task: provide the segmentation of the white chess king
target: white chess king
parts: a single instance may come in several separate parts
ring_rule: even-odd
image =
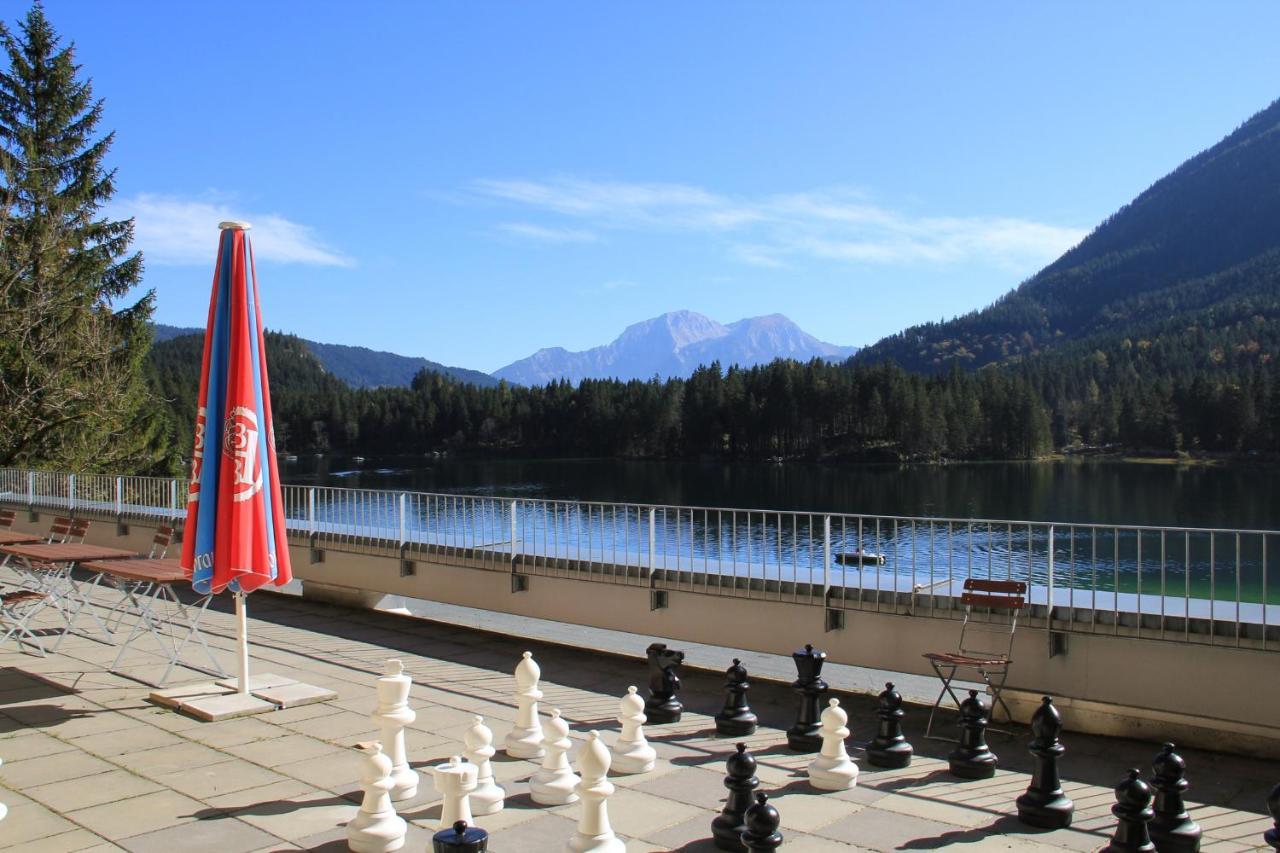
[[[821,728],[819,734],[823,741],[819,755],[809,765],[808,774],[811,785],[820,790],[834,791],[854,788],[859,772],[856,765],[847,753],[845,742],[850,733],[847,727],[848,717],[836,698],[831,698],[826,709],[821,713]]]
[[[621,733],[612,751],[612,768],[615,772],[623,774],[641,774],[653,770],[656,762],[656,751],[646,740],[643,730],[643,725],[646,720],[644,712],[644,700],[638,695],[636,686],[629,686],[626,695],[620,700],[618,719],[621,725]]]
[[[541,674],[539,666],[533,659],[531,652],[525,651],[515,670],[517,713],[514,727],[505,739],[504,748],[507,755],[513,758],[528,759],[541,758],[543,754],[541,726],[538,717],[537,703],[543,696],[538,686]]]
[[[572,853],[625,853],[625,844],[614,834],[608,816],[607,801],[616,788],[606,778],[611,765],[609,753],[597,732],[592,731],[578,756],[578,767],[582,777],[576,789],[582,800],[581,813],[576,833],[567,841],[566,850]]]
[[[419,774],[408,765],[405,742],[405,727],[416,719],[416,714],[407,704],[412,681],[409,676],[403,674],[403,663],[397,659],[386,660],[384,673],[377,681],[377,706],[370,719],[381,728],[381,741],[392,764],[390,797],[395,803],[410,799],[416,795],[420,780]]]
[[[358,853],[392,853],[404,845],[407,827],[405,821],[396,814],[389,795],[392,785],[391,773],[392,763],[382,752],[380,744],[374,743],[365,750],[366,759],[362,779],[364,795],[360,808],[353,819],[347,825],[346,832],[349,849]]]

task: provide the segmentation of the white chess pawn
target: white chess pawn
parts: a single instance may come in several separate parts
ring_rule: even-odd
[[[653,770],[656,762],[656,752],[647,742],[642,727],[647,718],[644,713],[644,701],[637,693],[637,687],[629,686],[626,694],[620,701],[618,719],[622,727],[621,732],[612,752],[612,767],[615,772],[623,774],[640,774]]]
[[[577,831],[569,840],[565,848],[572,853],[625,853],[625,844],[613,833],[608,816],[607,800],[614,792],[615,788],[606,777],[611,764],[609,753],[597,732],[591,732],[578,757],[578,768],[583,776],[577,787],[583,803]]]
[[[362,779],[364,794],[361,805],[356,815],[347,825],[346,831],[349,849],[358,853],[390,853],[399,849],[404,845],[407,827],[405,820],[397,815],[389,795],[393,783],[391,778],[392,762],[382,751],[380,744],[375,743],[365,749],[366,761]]]
[[[545,754],[541,768],[530,778],[529,785],[532,799],[536,804],[552,806],[569,804],[578,801],[578,795],[575,790],[580,778],[573,772],[566,754],[573,745],[568,736],[569,727],[561,717],[559,709],[553,709],[552,714],[546,725],[542,744]]]
[[[405,726],[416,720],[416,714],[408,705],[409,692],[412,684],[410,677],[403,673],[403,663],[397,659],[386,660],[384,675],[377,679],[377,706],[370,719],[381,728],[381,741],[386,747],[388,757],[392,763],[390,796],[393,801],[399,802],[410,799],[416,795],[420,780],[419,774],[408,765],[404,734]]]
[[[845,742],[850,733],[847,725],[848,717],[836,698],[831,698],[826,709],[821,713],[821,729],[819,733],[822,740],[821,752],[808,766],[809,783],[817,789],[832,791],[849,789],[855,787],[859,771],[856,765],[847,753]]]
[[[525,651],[515,670],[517,713],[513,729],[506,737],[504,744],[506,754],[513,758],[530,759],[543,757],[542,731],[538,715],[537,703],[543,696],[539,689],[540,669],[529,651]]]
[[[451,828],[457,821],[464,821],[469,825],[474,822],[469,803],[469,794],[475,790],[477,782],[477,769],[475,765],[462,761],[461,756],[452,756],[449,761],[432,768],[434,785],[443,798],[439,829]]]
[[[495,814],[504,808],[505,790],[496,784],[490,760],[497,750],[492,746],[493,736],[491,731],[484,723],[484,717],[475,714],[473,725],[464,733],[464,753],[467,760],[477,767],[477,788],[468,796],[473,814],[481,816]]]

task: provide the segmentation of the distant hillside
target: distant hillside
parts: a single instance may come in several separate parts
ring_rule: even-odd
[[[298,340],[317,356],[324,370],[354,387],[408,386],[416,374],[424,369],[449,376],[459,381],[485,386],[497,385],[497,380],[485,373],[464,368],[448,366],[419,357],[410,357],[361,347],[317,342],[299,338]],[[154,340],[158,343],[183,335],[203,333],[203,329],[154,324]]]
[[[1247,294],[1274,302],[1280,268],[1273,253],[1280,248],[1280,103],[1274,102],[1216,145],[1188,160],[1099,225],[1084,241],[993,305],[947,322],[915,326],[863,350],[858,357],[863,363],[890,359],[909,369],[938,370],[955,363],[964,367],[1023,360],[1093,338],[1104,348],[1134,327],[1179,314],[1184,323],[1216,325],[1214,307]],[[1215,347],[1207,338],[1196,354],[1201,366],[1212,366]],[[1259,317],[1268,325],[1279,321],[1271,309],[1260,309]],[[1229,278],[1213,278],[1230,270]]]
[[[677,377],[686,379],[697,367],[717,361],[723,366],[752,367],[783,357],[805,362],[813,358],[840,360],[853,354],[857,348],[828,344],[809,335],[782,314],[745,319],[726,325],[692,311],[675,311],[629,326],[610,344],[574,353],[558,347],[543,349],[496,371],[493,376],[521,385],[538,385],[564,378],[575,383],[583,379],[617,378],[621,380]]]

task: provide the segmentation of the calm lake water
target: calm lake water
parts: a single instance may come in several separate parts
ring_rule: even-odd
[[[371,457],[359,464],[342,457],[305,458],[280,464],[285,483],[510,497],[891,515],[1280,530],[1280,468],[1263,465],[1185,465],[1107,461],[1067,461],[925,465],[738,464],[597,460],[495,460]]]

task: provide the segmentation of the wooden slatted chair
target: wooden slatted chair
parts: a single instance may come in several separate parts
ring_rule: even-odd
[[[969,578],[965,580],[961,600],[964,607],[964,615],[957,650],[949,652],[932,652],[924,654],[942,683],[942,688],[932,708],[926,730],[926,737],[947,740],[952,738],[936,738],[931,733],[937,710],[948,695],[959,709],[961,700],[952,687],[952,682],[961,671],[973,671],[985,685],[992,698],[991,713],[993,720],[997,706],[1004,709],[1006,719],[1013,719],[1010,710],[1001,695],[1012,661],[1012,648],[1018,619],[1026,603],[1027,584],[1023,582]],[[974,619],[975,610],[985,612],[985,618]]]
[[[14,636],[19,644],[27,644],[34,646],[42,657],[46,656],[46,650],[39,636],[31,629],[31,620],[51,600],[48,594],[39,591],[23,589],[0,594],[0,629],[4,630],[3,637],[0,637],[0,644]]]
[[[0,529],[11,529],[16,520],[16,512],[11,509],[0,509]]]

